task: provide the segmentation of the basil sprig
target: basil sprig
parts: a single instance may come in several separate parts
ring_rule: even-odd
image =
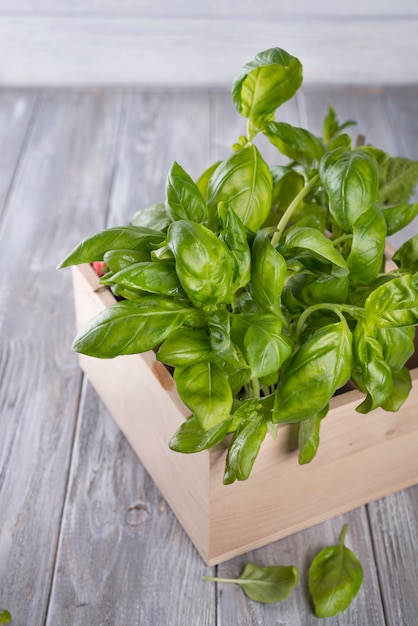
[[[265,436],[285,423],[299,423],[300,464],[312,461],[319,446],[321,421],[327,414],[330,398],[350,380],[365,394],[357,410],[366,413],[378,407],[396,412],[410,393],[411,379],[406,363],[413,351],[414,329],[418,322],[418,234],[405,242],[393,256],[397,268],[385,274],[385,238],[410,223],[418,213],[418,204],[408,202],[418,178],[418,163],[402,157],[392,157],[374,146],[353,147],[346,130],[353,122],[340,123],[332,107],[325,115],[323,137],[276,119],[276,110],[296,93],[303,79],[300,61],[279,47],[263,51],[241,69],[233,83],[232,98],[239,114],[247,119],[247,134],[238,138],[228,158],[208,166],[196,182],[177,161],[170,168],[165,187],[165,201],[135,213],[131,225],[110,228],[81,242],[59,266],[105,261],[106,274],[100,279],[120,300],[94,318],[80,331],[73,344],[75,351],[105,359],[155,349],[159,360],[172,367],[179,394],[193,414],[170,440],[171,449],[189,454],[220,444],[228,445],[224,483],[248,479]],[[252,140],[259,132],[290,160],[288,164],[269,166]]]

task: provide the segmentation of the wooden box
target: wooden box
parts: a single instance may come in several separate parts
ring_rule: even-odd
[[[291,426],[282,427],[276,440],[266,438],[248,481],[224,486],[222,481],[226,452],[222,444],[212,450],[190,455],[185,455],[171,451],[167,443],[189,412],[178,396],[173,379],[164,366],[157,361],[152,351],[142,355],[133,355],[104,360],[79,355],[81,367],[159,488],[185,530],[207,564],[213,565],[288,535],[418,482],[418,367],[412,370],[413,388],[407,401],[398,413],[389,413],[379,409],[367,415],[356,413],[355,408],[364,396],[356,390],[333,397],[329,414],[322,423],[320,450],[310,465],[300,466]],[[89,265],[73,267],[73,275],[77,324],[79,328],[101,310],[115,301],[110,291],[99,286],[97,276]]]

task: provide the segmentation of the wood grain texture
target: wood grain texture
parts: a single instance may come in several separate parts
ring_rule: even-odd
[[[369,19],[332,17],[322,20],[315,17],[304,20],[294,17],[272,19],[261,16],[253,19],[196,18],[184,19],[174,18],[120,17],[113,19],[76,16],[29,16],[4,15],[0,22],[0,85],[132,85],[203,86],[229,86],[238,69],[263,49],[279,46],[300,58],[304,66],[305,81],[327,84],[408,84],[418,80],[417,40],[418,16]],[[396,40],[396,47],[387,43]]]
[[[8,269],[0,276],[1,304],[0,310],[1,356],[0,399],[2,444],[1,448],[0,571],[0,605],[9,609],[17,626],[44,624],[61,520],[81,378],[75,357],[68,349],[74,331],[69,277],[57,274],[55,266],[72,239],[79,239],[83,230],[94,224],[90,217],[107,198],[119,103],[115,96],[46,94],[35,122],[31,140],[22,158],[1,234],[0,263]]]

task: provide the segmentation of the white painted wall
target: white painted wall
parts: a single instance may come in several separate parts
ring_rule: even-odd
[[[236,71],[262,49],[278,46],[299,57],[303,64],[306,83],[352,84],[409,84],[418,82],[418,0],[354,0],[350,2],[334,0],[178,0],[18,0],[0,0],[0,85],[126,85],[229,86]]]

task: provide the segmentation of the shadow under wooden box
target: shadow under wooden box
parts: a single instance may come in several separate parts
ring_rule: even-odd
[[[131,355],[105,360],[80,355],[80,366],[133,448],[204,560],[209,565],[217,564],[399,490],[418,483],[418,363],[413,364],[412,374],[413,386],[409,397],[397,414],[378,409],[366,415],[356,413],[355,408],[364,396],[357,390],[342,393],[332,398],[330,411],[321,426],[321,442],[317,457],[308,465],[299,466],[297,448],[291,445],[292,425],[280,427],[277,439],[267,437],[255,462],[251,476],[247,481],[225,486],[222,482],[227,449],[222,444],[213,449],[195,454],[180,454],[169,449],[168,442],[190,412],[178,396],[173,378],[163,364],[157,361],[153,351],[138,355]],[[79,330],[90,318],[115,302],[112,292],[100,285],[96,274],[89,264],[72,267],[77,326]]]

